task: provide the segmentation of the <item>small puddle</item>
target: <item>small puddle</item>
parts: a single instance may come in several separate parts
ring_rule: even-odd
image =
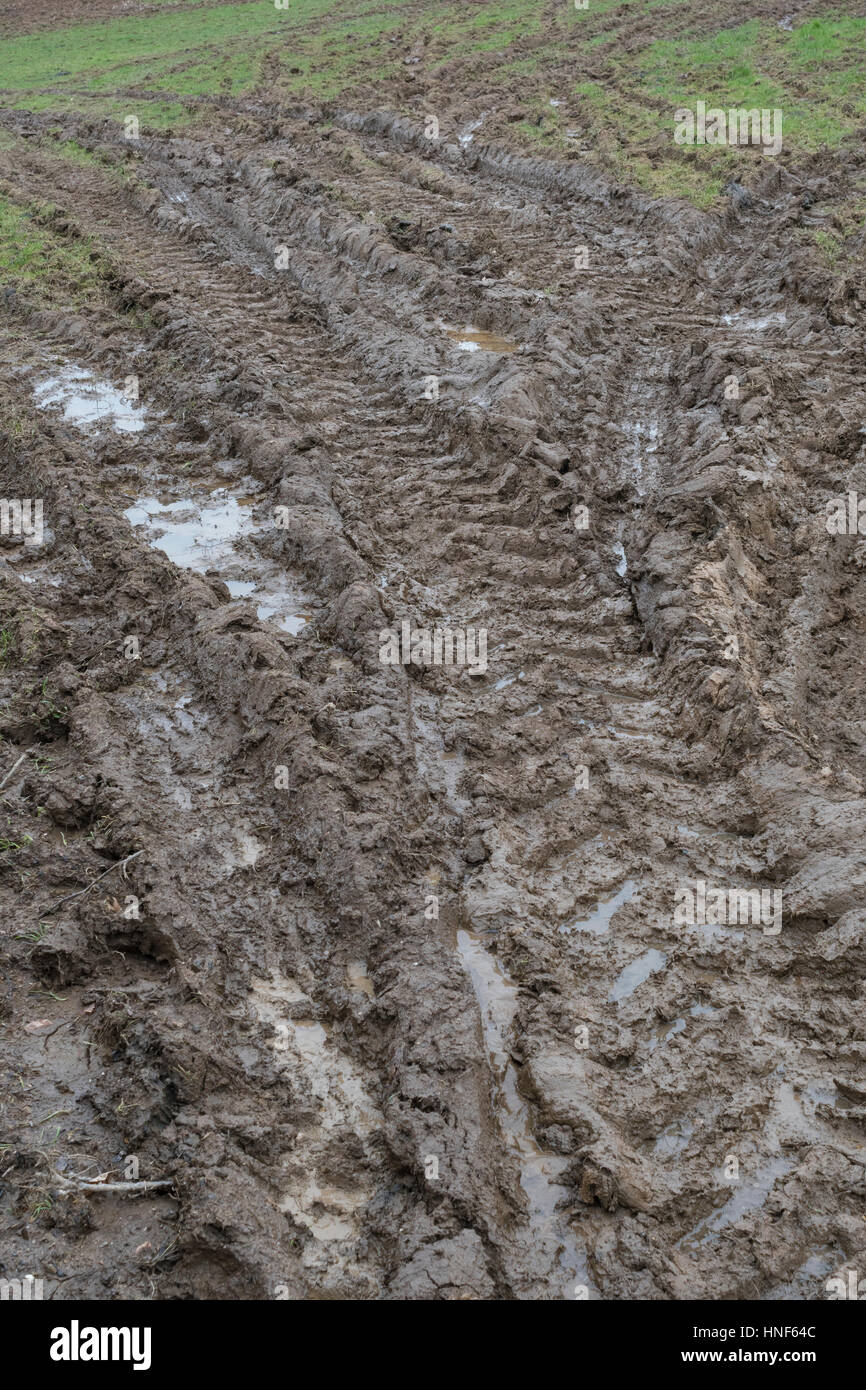
[[[521,671],[516,675],[509,675],[502,678],[495,683],[493,689],[497,691],[502,690],[507,688],[518,680],[524,679],[525,673]]]
[[[366,972],[366,963],[362,961],[351,961],[347,963],[346,972],[347,980],[351,989],[363,993],[372,1000],[374,997],[374,988],[371,980]]]
[[[628,879],[615,894],[598,902],[595,912],[588,918],[578,920],[570,924],[563,924],[559,929],[560,934],[567,934],[573,932],[588,932],[599,935],[604,934],[609,928],[612,918],[621,906],[632,898],[636,890],[636,881]]]
[[[722,315],[721,322],[727,326],[747,331],[763,331],[770,327],[778,327],[787,323],[787,316],[784,311],[774,312],[758,318],[749,318],[745,310],[732,314]]]
[[[720,1232],[751,1211],[762,1208],[778,1179],[788,1174],[794,1165],[794,1159],[775,1157],[762,1166],[751,1180],[744,1177],[735,1182],[728,1180],[733,1189],[731,1196],[723,1205],[703,1221],[690,1233],[680,1239],[675,1247],[694,1252]]]
[[[63,419],[82,429],[105,423],[122,433],[137,433],[146,427],[145,409],[126,397],[108,382],[98,379],[87,369],[69,365],[37,385],[33,392],[36,405],[41,409],[62,405],[64,410]]]
[[[667,961],[666,955],[653,947],[632,962],[621,971],[609,994],[609,1002],[619,1002],[628,997],[653,974],[663,969]]]
[[[666,1044],[672,1038],[686,1029],[686,1020],[681,1017],[671,1021],[665,1022],[655,1027],[649,1045],[649,1051],[653,1052],[657,1046]]]
[[[802,1302],[814,1299],[818,1291],[822,1298],[826,1291],[826,1279],[845,1262],[845,1254],[841,1247],[831,1249],[825,1248],[811,1254],[802,1265],[787,1278],[785,1282],[773,1290],[762,1295],[762,1299],[768,1301],[793,1301]]]
[[[475,990],[481,1016],[483,1037],[494,1084],[494,1108],[504,1139],[519,1164],[521,1185],[526,1196],[531,1237],[534,1248],[543,1254],[562,1281],[562,1298],[571,1299],[575,1284],[583,1284],[593,1294],[584,1253],[564,1214],[557,1210],[558,1203],[571,1197],[571,1191],[559,1179],[572,1160],[543,1152],[534,1138],[529,1107],[519,1090],[517,1070],[509,1055],[506,1039],[516,1012],[519,993],[499,960],[487,950],[481,940],[470,931],[462,929],[457,932],[457,949]]]
[[[445,326],[444,331],[456,344],[460,351],[471,352],[484,351],[501,354],[512,353],[520,347],[519,343],[492,332],[475,328],[468,325],[462,329]]]
[[[233,599],[253,598],[260,621],[273,620],[284,631],[296,636],[310,619],[301,596],[291,587],[282,571],[259,556],[242,554],[238,546],[258,531],[253,519],[252,503],[239,501],[224,489],[217,489],[201,504],[190,498],[164,504],[154,497],[142,497],[123,513],[133,527],[144,526],[149,533],[149,544],[161,550],[177,565],[203,574],[214,570],[226,584]],[[257,569],[262,571],[256,580],[241,579],[236,573]]]
[[[458,134],[458,141],[461,147],[465,150],[473,141],[475,132],[481,128],[484,120],[484,114],[475,121],[466,125],[461,133]]]

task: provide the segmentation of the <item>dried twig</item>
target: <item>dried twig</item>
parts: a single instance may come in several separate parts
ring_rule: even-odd
[[[89,1179],[73,1175],[63,1175],[54,1170],[52,1175],[64,1187],[83,1192],[112,1192],[132,1195],[173,1186],[174,1179],[127,1181],[102,1181],[98,1178]]]
[[[0,791],[6,785],[22,762],[36,750],[25,750],[6,774],[0,782]]]
[[[139,850],[112,865],[84,888],[65,896],[52,905],[42,910],[37,916],[42,917],[54,911],[66,902],[89,892],[94,886],[115,869],[119,868],[124,869],[126,864],[140,855],[144,850]]]

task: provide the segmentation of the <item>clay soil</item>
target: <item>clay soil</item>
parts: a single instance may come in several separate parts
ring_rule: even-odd
[[[746,199],[708,213],[630,192],[576,161],[550,162],[445,123],[435,145],[417,124],[375,109],[286,109],[262,99],[216,104],[210,128],[125,142],[116,123],[6,111],[0,170],[5,197],[42,206],[44,232],[65,247],[96,247],[97,292],[5,293],[0,306],[0,492],[45,501],[42,545],[5,537],[0,560],[2,892],[3,1278],[39,1275],[59,1299],[819,1299],[832,1273],[866,1260],[866,993],[864,681],[866,554],[862,537],[827,533],[827,502],[866,487],[863,279],[826,267],[794,237],[817,200],[863,170],[767,162]],[[406,619],[415,627],[487,630],[488,667],[383,664],[380,633]],[[684,923],[674,915],[682,885],[781,893],[781,926]],[[74,369],[118,390],[137,377],[137,432],[40,400],[40,387]],[[64,158],[69,139],[94,159]]]

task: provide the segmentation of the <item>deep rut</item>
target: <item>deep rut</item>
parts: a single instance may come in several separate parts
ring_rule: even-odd
[[[795,875],[801,862],[775,822],[812,815],[817,735],[768,681],[760,567],[774,515],[759,502],[747,523],[719,497],[722,479],[753,487],[782,466],[794,424],[768,411],[764,344],[772,343],[777,395],[805,373],[824,374],[844,401],[853,328],[817,315],[781,276],[771,235],[757,264],[740,256],[752,230],[681,215],[492,149],[420,152],[403,127],[345,116],[329,131],[297,118],[263,152],[156,140],[139,150],[132,187],[63,161],[35,138],[3,175],[21,196],[43,195],[109,251],[125,322],[93,342],[63,314],[39,320],[40,339],[122,378],[135,370],[153,422],[141,442],[75,448],[74,462],[105,518],[120,572],[143,568],[140,592],[181,595],[150,670],[75,714],[88,766],[127,797],[146,786],[146,809],[124,825],[148,850],[149,951],[169,957],[202,1009],[198,1028],[226,1027],[213,1055],[244,1123],[230,1119],[223,1084],[198,1076],[195,1104],[171,1105],[169,1147],[187,1110],[233,1138],[217,1195],[219,1239],[187,1172],[179,1288],[221,1285],[222,1241],[258,1287],[337,1297],[724,1297],[754,1286],[778,1297],[806,1264],[829,1270],[852,1251],[854,1220],[817,1200],[807,1223],[793,1216],[815,1193],[815,1146],[824,1145],[852,1194],[864,1179],[851,1120],[833,1108],[829,1069],[856,1056],[798,1039],[798,980],[815,965],[808,938],[816,907],[806,888],[789,943],[755,932],[685,932],[672,919],[677,884],[701,878],[745,886]],[[233,552],[183,580],[147,545],[176,504],[196,515],[222,495],[250,508],[251,531]],[[379,633],[406,618],[416,627],[487,630],[488,670],[382,666]],[[279,632],[258,601],[276,572],[304,598],[304,626]],[[772,769],[795,749],[800,802],[775,800]],[[463,352],[447,330],[500,333],[510,351]],[[756,1222],[767,1209],[782,1222],[771,1251],[755,1254]],[[732,1208],[720,1171],[733,1151],[746,1185]],[[144,532],[129,534],[119,513],[153,498]],[[123,150],[104,130],[77,132],[107,158]],[[738,771],[760,730],[765,763]],[[744,386],[734,406],[723,387],[732,372]],[[151,1019],[161,1049],[174,1021]],[[77,542],[97,565],[92,534]],[[732,634],[743,657],[725,665]]]

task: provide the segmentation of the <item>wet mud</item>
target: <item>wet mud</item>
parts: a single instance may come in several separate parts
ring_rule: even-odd
[[[866,995],[863,538],[827,534],[827,501],[865,485],[863,285],[819,269],[789,232],[812,171],[766,173],[763,212],[702,213],[610,186],[597,171],[516,154],[467,123],[432,145],[411,122],[382,112],[269,110],[264,102],[228,113],[213,141],[168,136],[125,144],[111,124],[6,113],[0,177],[18,196],[50,199],[59,235],[96,238],[108,268],[102,297],[44,308],[20,295],[0,308],[2,495],[44,500],[42,543],[10,534],[0,542],[0,764],[5,1135],[1,1172],[5,1278],[41,1271],[55,1298],[636,1299],[822,1298],[827,1276],[862,1259],[866,1234]],[[487,632],[485,663],[383,662],[382,632],[414,629]],[[682,921],[676,904],[695,885],[781,894],[781,921]],[[65,162],[57,138],[85,145],[102,164]]]

